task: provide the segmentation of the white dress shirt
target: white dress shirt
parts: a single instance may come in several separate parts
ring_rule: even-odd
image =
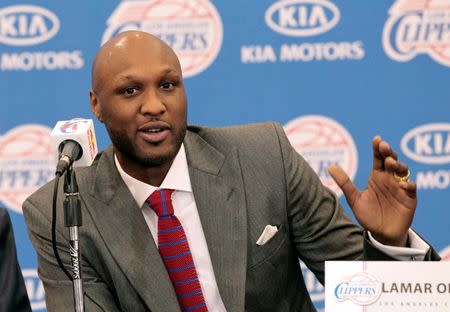
[[[174,210],[174,214],[179,220],[182,225],[185,232],[206,304],[209,311],[226,312],[226,310],[220,295],[212,265],[208,248],[192,190],[189,175],[184,145],[182,145],[160,187],[156,187],[145,183],[134,178],[127,174],[121,167],[115,155],[115,164],[122,178],[136,201],[138,206],[142,208],[142,212],[156,245],[158,245],[157,225],[158,219],[156,214],[145,202],[148,197],[157,189],[172,189],[176,191],[172,194],[172,202]]]
[[[134,178],[127,174],[122,168],[116,156],[114,157],[116,166],[122,178],[136,201],[138,206],[142,208],[142,212],[156,245],[158,245],[157,225],[158,219],[156,214],[145,202],[149,195],[158,189],[173,189],[172,200],[175,215],[179,220],[183,226],[192,255],[195,266],[208,310],[218,312],[226,311],[218,289],[206,241],[191,186],[187,161],[183,143],[175,158],[173,163],[159,188],[145,183]],[[408,233],[408,237],[411,248],[396,247],[384,245],[375,240],[369,232],[369,238],[376,248],[398,260],[423,260],[426,253],[430,247],[415,232],[410,229]]]
[[[410,247],[396,247],[382,244],[375,240],[369,231],[368,235],[370,240],[374,245],[377,248],[381,250],[392,257],[397,260],[403,261],[407,261],[414,260],[423,261],[426,253],[427,253],[430,247],[426,242],[422,239],[410,228],[408,231],[408,238]]]

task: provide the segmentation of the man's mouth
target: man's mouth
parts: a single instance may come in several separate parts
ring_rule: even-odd
[[[143,126],[138,129],[140,137],[145,141],[149,143],[155,144],[160,142],[167,138],[167,137],[170,133],[170,126],[163,122],[158,122],[155,122],[147,124]]]
[[[155,133],[163,131],[165,129],[160,128],[157,128],[153,129],[149,129],[143,130],[144,132]]]

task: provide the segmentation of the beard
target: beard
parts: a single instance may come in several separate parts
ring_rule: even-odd
[[[173,161],[179,150],[184,139],[186,132],[186,125],[185,123],[175,137],[175,141],[171,148],[167,153],[160,155],[141,155],[133,145],[126,135],[122,132],[107,128],[107,130],[114,147],[127,159],[143,167],[151,168],[152,167],[157,167],[167,163]]]

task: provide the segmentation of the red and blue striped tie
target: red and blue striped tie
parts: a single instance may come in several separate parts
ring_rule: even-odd
[[[182,311],[203,312],[208,311],[201,288],[187,239],[181,223],[174,214],[171,197],[174,190],[165,189],[161,189],[153,192],[147,201],[150,207],[154,210],[158,217],[158,245],[159,251],[175,290],[180,307]]]

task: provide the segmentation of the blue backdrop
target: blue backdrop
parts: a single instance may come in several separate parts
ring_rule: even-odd
[[[129,29],[145,30],[159,36],[175,49],[182,63],[188,95],[190,123],[212,126],[220,126],[272,120],[283,124],[294,146],[305,156],[327,185],[334,189],[325,170],[329,163],[338,163],[348,172],[359,187],[365,187],[371,164],[371,140],[376,133],[388,140],[398,152],[401,159],[410,165],[412,176],[418,183],[420,201],[413,227],[428,238],[445,258],[449,255],[450,145],[449,101],[450,97],[450,0],[392,1],[288,0],[210,1],[205,0],[63,1],[31,0],[27,2],[3,0],[0,9],[0,200],[11,212],[17,241],[19,257],[34,310],[45,310],[43,287],[36,275],[37,261],[27,234],[21,211],[21,203],[32,191],[53,177],[54,153],[49,146],[48,134],[57,121],[80,117],[93,118],[89,107],[90,68],[94,55],[102,43],[118,32]],[[318,309],[323,309],[323,289],[305,268],[307,283]],[[110,143],[102,124],[96,123],[97,138],[101,149]]]

